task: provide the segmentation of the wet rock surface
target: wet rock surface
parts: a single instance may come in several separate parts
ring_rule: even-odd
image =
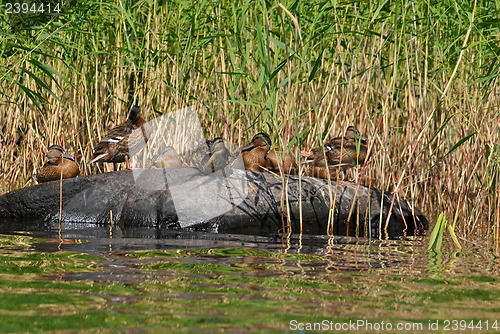
[[[332,183],[330,188],[325,180],[307,177],[287,176],[283,179],[270,173],[258,173],[232,169],[227,175],[223,172],[210,175],[203,175],[193,168],[184,167],[171,169],[150,169],[107,173],[62,180],[62,212],[59,180],[15,190],[0,197],[0,224],[30,224],[39,228],[52,228],[61,221],[76,228],[95,229],[96,233],[104,233],[112,224],[121,231],[116,236],[132,237],[147,231],[146,237],[161,237],[162,231],[177,229],[230,233],[264,235],[290,231],[294,233],[344,235],[377,238],[393,238],[418,234],[428,228],[428,221],[418,209],[410,207],[406,200],[393,198],[393,194],[347,182]]]

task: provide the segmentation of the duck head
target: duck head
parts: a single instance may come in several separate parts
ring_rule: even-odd
[[[53,145],[51,146],[50,146],[47,153],[47,157],[50,163],[53,164],[58,164],[60,160],[65,158],[70,160],[75,161],[75,157],[71,155],[64,151],[64,150],[61,146],[57,145]]]
[[[140,108],[136,105],[131,108],[131,109],[128,116],[125,128],[124,130],[127,132],[129,132],[133,129],[133,125],[137,123],[141,118],[140,113]]]
[[[271,144],[271,142],[270,137],[266,134],[262,132],[260,132],[253,137],[251,142],[247,145],[242,148],[241,150],[243,151],[247,151],[251,150],[256,147],[265,147],[270,148]]]
[[[227,149],[225,146],[223,139],[221,137],[217,137],[207,143],[208,144],[208,148],[207,153],[210,155],[216,154],[218,152],[226,151]]]
[[[358,129],[354,126],[350,126],[346,129],[345,138],[351,141],[357,141],[366,142],[366,140],[368,139],[361,135],[361,134]]]

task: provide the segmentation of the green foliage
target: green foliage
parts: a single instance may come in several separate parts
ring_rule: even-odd
[[[48,83],[57,81],[48,73],[59,73],[46,63],[57,62],[78,70],[84,66],[83,57],[99,64],[97,68],[86,68],[85,73],[92,76],[94,70],[107,70],[103,66],[125,66],[130,71],[155,71],[171,58],[180,61],[181,80],[172,87],[183,95],[188,81],[195,71],[209,78],[211,69],[200,65],[205,64],[207,59],[217,59],[220,52],[229,52],[224,64],[231,70],[218,73],[231,81],[232,91],[257,83],[251,90],[265,94],[254,95],[251,99],[274,98],[274,93],[291,80],[302,82],[323,80],[333,64],[340,62],[349,75],[339,79],[339,83],[349,84],[350,78],[368,74],[371,78],[380,75],[387,80],[396,75],[401,76],[395,96],[429,62],[433,71],[428,74],[431,80],[454,66],[460,50],[459,44],[468,26],[473,4],[458,4],[450,1],[441,1],[438,6],[412,2],[403,7],[399,2],[359,3],[349,1],[308,3],[294,2],[284,4],[297,19],[298,27],[276,6],[266,2],[253,3],[246,1],[237,6],[228,2],[213,4],[209,2],[195,3],[181,0],[164,3],[148,0],[134,2],[117,2],[81,1],[67,4],[61,14],[18,27],[12,24],[12,16],[6,13],[3,5],[0,29],[3,39],[2,57],[5,62],[3,77],[10,72],[20,77],[34,69],[32,77],[37,83],[26,92],[34,102],[43,100],[43,91],[54,94],[48,87]],[[487,2],[479,9],[474,24],[474,33],[477,37],[466,48],[479,54],[469,65],[478,70],[470,82],[483,84],[482,94],[485,99],[494,87],[500,65],[498,54],[499,11],[495,2]],[[375,44],[380,45],[372,55],[380,62],[378,68],[358,68],[355,56],[372,49]],[[424,47],[436,53],[425,53],[417,60],[415,52]],[[22,86],[22,82],[11,74],[13,84]],[[272,102],[261,101],[271,109],[275,107]],[[406,77],[408,63],[414,64],[409,70],[410,77]]]
[[[452,239],[460,250],[461,246],[455,233],[453,226],[449,225],[442,212],[439,216],[435,226],[430,236],[428,250],[436,252],[441,252],[441,250],[444,234],[446,227],[448,227],[448,230]]]

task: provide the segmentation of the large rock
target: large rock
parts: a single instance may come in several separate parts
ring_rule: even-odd
[[[88,226],[109,226],[112,217],[114,226],[124,230],[153,229],[157,230],[172,229],[191,229],[225,233],[256,234],[266,234],[290,231],[296,233],[345,235],[375,238],[392,238],[418,234],[428,228],[428,221],[418,209],[410,207],[407,201],[376,189],[346,182],[332,183],[330,189],[326,181],[320,179],[305,177],[287,176],[283,179],[269,173],[255,173],[234,169],[230,175],[214,174],[210,176],[200,175],[196,169],[186,167],[173,169],[149,169],[108,173],[62,180],[62,199],[59,180],[16,190],[0,196],[0,217],[4,217],[2,225],[14,218],[18,221],[30,218],[29,223],[58,223],[60,214],[63,222]],[[61,198],[63,207],[60,213]],[[335,205],[329,204],[335,200]]]

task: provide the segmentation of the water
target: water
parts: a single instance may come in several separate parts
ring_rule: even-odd
[[[17,332],[201,332],[260,333],[265,332],[288,333],[294,332],[409,333],[492,333],[500,331],[500,290],[497,260],[485,244],[467,244],[461,253],[430,254],[426,249],[427,237],[403,241],[379,241],[342,237],[314,236],[265,236],[227,235],[198,232],[142,231],[141,238],[122,237],[135,232],[78,225],[42,226],[10,221],[3,223],[0,238],[0,332],[12,333]],[[443,249],[455,250],[450,242]]]

